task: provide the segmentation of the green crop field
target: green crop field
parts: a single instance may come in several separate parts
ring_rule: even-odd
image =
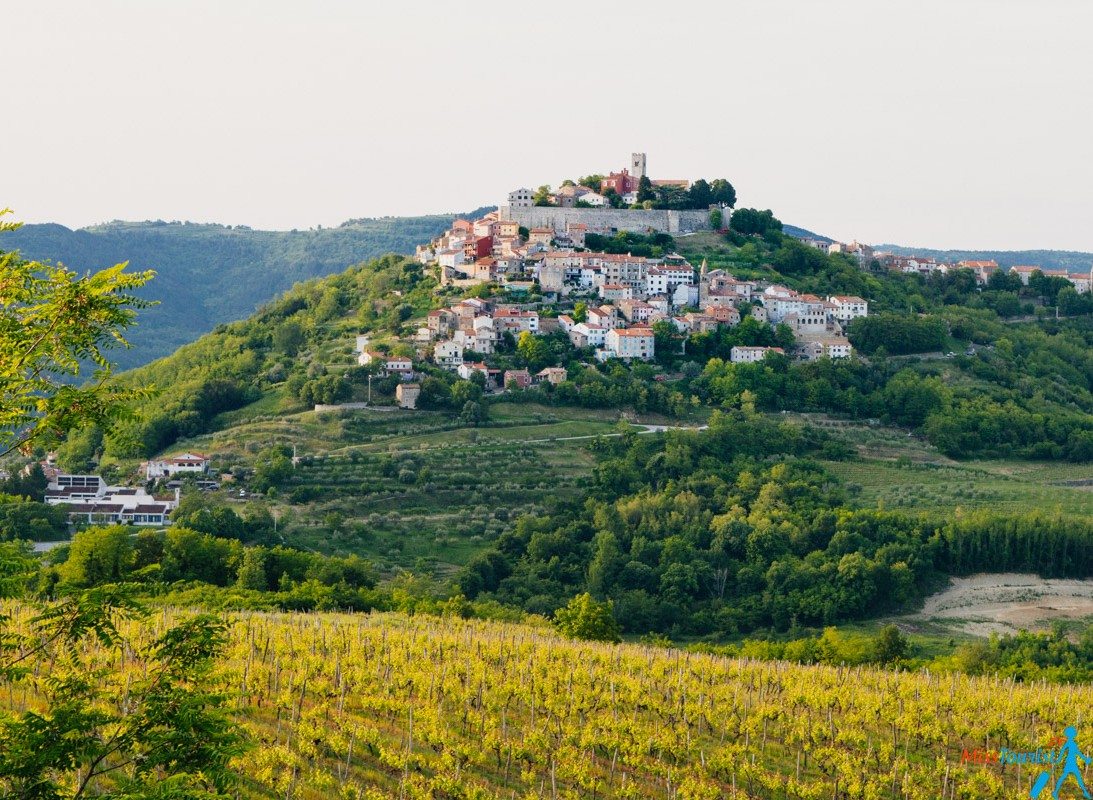
[[[1093,515],[1093,492],[1090,487],[1068,486],[1064,482],[1093,481],[1093,465],[1042,465],[1026,462],[1004,461],[939,464],[865,459],[851,462],[828,462],[824,465],[856,491],[858,501],[864,505],[882,505],[889,508],[948,515],[960,509],[986,508],[997,511],[1022,511],[1039,510],[1086,517]]]
[[[289,544],[328,553],[357,553],[375,561],[380,570],[408,569],[438,576],[448,575],[508,528],[519,515],[541,513],[549,502],[577,502],[595,459],[588,447],[598,435],[617,435],[619,414],[616,410],[555,408],[527,404],[497,403],[490,406],[490,424],[480,428],[462,427],[454,415],[444,412],[354,409],[323,413],[305,412],[276,417],[271,414],[283,401],[272,394],[237,412],[226,429],[180,443],[180,448],[216,453],[222,471],[239,465],[252,469],[263,451],[272,446],[295,447],[301,461],[289,479],[270,499],[281,524],[280,533]]]

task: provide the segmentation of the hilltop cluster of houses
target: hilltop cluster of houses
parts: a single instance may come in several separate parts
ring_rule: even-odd
[[[642,179],[647,177],[647,153],[631,153],[630,166],[600,177],[598,184],[590,186],[567,181],[547,194],[544,199],[549,205],[564,208],[584,207],[601,208],[610,205],[609,194],[614,193],[625,207],[636,207],[639,202],[639,190]],[[532,207],[535,199],[533,193],[528,188],[520,188],[508,193],[508,208],[515,209]],[[649,179],[649,186],[653,189],[669,187],[686,191],[692,183],[685,179]]]
[[[439,264],[441,283],[467,286],[487,282],[495,282],[507,285],[511,292],[531,289],[531,281],[527,278],[526,261],[548,249],[554,233],[552,228],[534,229],[523,236],[517,221],[502,218],[498,212],[491,212],[474,221],[457,219],[448,231],[433,241],[416,247],[416,259],[423,264]],[[570,246],[583,247],[587,226],[574,226],[572,238],[566,241]]]
[[[935,257],[905,256],[890,254],[881,254],[879,260],[884,266],[893,271],[921,275],[927,277],[935,273],[943,274],[955,269],[968,269],[973,273],[979,286],[986,285],[993,274],[1003,268],[994,260],[963,260],[951,264],[938,261]],[[1093,276],[1090,272],[1082,273],[1072,273],[1065,269],[1047,269],[1034,265],[1016,265],[1008,268],[1009,272],[1017,276],[1025,286],[1029,285],[1029,280],[1035,272],[1039,271],[1046,277],[1055,277],[1065,279],[1071,283],[1079,294],[1090,293]]]
[[[1003,268],[994,260],[963,260],[952,263],[941,261],[934,257],[913,255],[907,256],[874,251],[873,247],[854,241],[850,244],[808,237],[800,239],[804,243],[829,254],[844,253],[854,257],[864,269],[876,259],[887,270],[928,277],[933,274],[944,274],[953,270],[964,269],[971,270],[979,286],[986,286],[992,274]],[[1093,287],[1093,268],[1088,272],[1070,272],[1065,269],[1047,269],[1034,265],[1016,265],[1008,268],[1009,272],[1019,277],[1023,285],[1027,286],[1032,275],[1038,271],[1047,277],[1061,278],[1070,282],[1079,294],[1089,293]]]
[[[593,348],[598,359],[651,360],[655,354],[654,322],[667,321],[681,334],[712,332],[721,326],[739,325],[742,311],[769,325],[787,324],[797,337],[795,356],[804,359],[848,357],[853,350],[844,335],[846,325],[855,318],[868,315],[868,303],[860,297],[844,296],[819,297],[737,278],[722,269],[709,270],[705,260],[698,270],[682,256],[671,254],[658,258],[583,250],[583,230],[558,235],[552,228],[522,232],[492,212],[477,220],[458,220],[437,240],[418,249],[418,261],[438,266],[443,282],[469,285],[492,280],[518,294],[535,285],[546,299],[565,302],[585,301],[585,318],[541,316],[533,303],[503,304],[480,298],[465,299],[447,308],[431,311],[415,337],[420,346],[431,346],[433,363],[466,376],[478,370],[487,377],[487,386],[530,385],[543,380],[559,383],[559,372],[536,375],[501,375],[481,364],[466,364],[465,353],[492,355],[506,334],[548,334],[560,329],[577,348]],[[359,364],[380,363],[384,374],[397,374],[406,382],[414,380],[412,361],[364,349],[358,341]],[[754,361],[766,354],[764,348],[736,348],[733,361]]]

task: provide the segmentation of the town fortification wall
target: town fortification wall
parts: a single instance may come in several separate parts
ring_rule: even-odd
[[[652,210],[548,207],[535,206],[528,208],[502,206],[500,210],[502,217],[515,221],[526,228],[549,227],[559,233],[565,233],[567,223],[582,223],[588,226],[588,231],[594,233],[612,233],[620,231],[643,233],[651,231],[672,234],[687,233],[709,229],[709,210]]]

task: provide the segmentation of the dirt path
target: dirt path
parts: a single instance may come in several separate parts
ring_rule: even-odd
[[[1054,619],[1080,619],[1093,616],[1093,580],[1061,579],[1043,579],[1033,574],[1000,574],[983,574],[953,579],[947,589],[928,598],[922,611],[916,615],[917,619],[942,621],[969,634],[1011,633],[1021,629],[1043,629]]]

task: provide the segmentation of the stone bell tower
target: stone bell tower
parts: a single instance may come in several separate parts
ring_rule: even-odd
[[[646,176],[646,153],[632,153],[630,171],[631,175],[638,180]]]

